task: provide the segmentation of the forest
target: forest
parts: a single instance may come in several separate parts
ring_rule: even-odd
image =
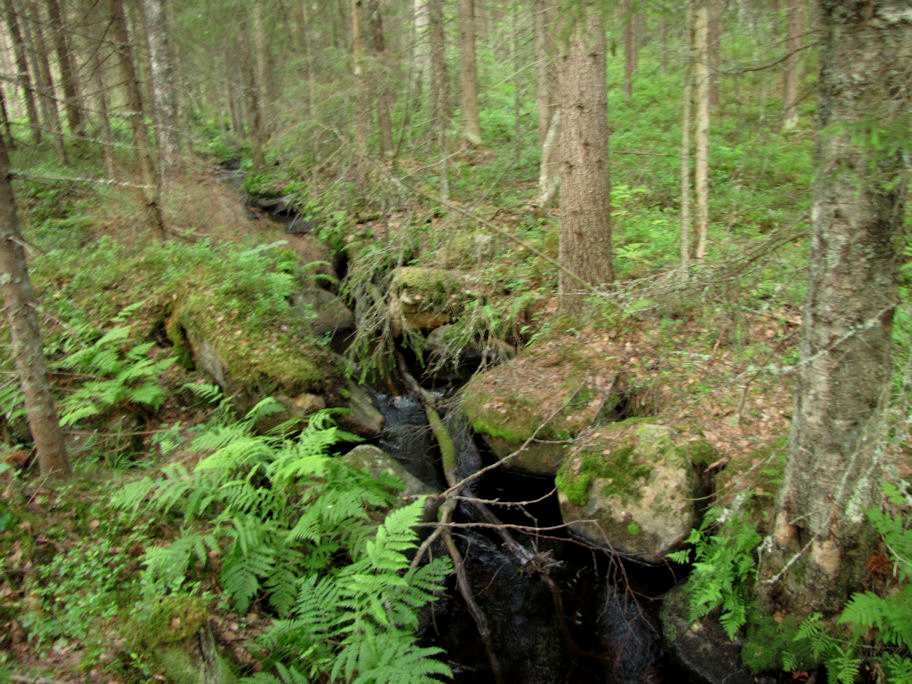
[[[0,334],[0,682],[242,684],[483,682],[912,683],[912,213],[908,208],[912,103],[912,0],[0,0],[0,275],[5,323]]]

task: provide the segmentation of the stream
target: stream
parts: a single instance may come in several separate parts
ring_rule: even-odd
[[[722,669],[718,678],[701,671],[700,662],[716,654],[698,654],[696,667],[663,640],[659,611],[663,595],[685,578],[687,572],[631,559],[579,539],[563,528],[554,478],[524,475],[502,468],[494,468],[464,488],[453,518],[453,538],[460,551],[471,592],[490,626],[489,649],[495,653],[501,672],[500,681],[519,683],[596,682],[654,682],[755,681],[743,673]],[[387,389],[365,388],[386,422],[381,435],[372,442],[397,460],[410,473],[437,492],[446,488],[438,447],[420,399],[405,392],[391,395]],[[442,648],[458,682],[496,682],[479,629],[451,575],[444,597],[424,610],[421,636],[426,645]],[[430,383],[442,406],[450,406],[443,416],[457,449],[457,477],[464,478],[495,461],[485,444],[472,432],[453,398],[474,369],[469,368],[462,378],[447,377]],[[294,235],[312,229],[283,199],[247,199],[252,213]],[[473,497],[487,501],[487,508],[506,526],[515,543],[512,547],[472,501]],[[241,173],[231,167],[222,170],[222,178],[240,190]],[[429,548],[432,556],[447,555],[440,540]]]

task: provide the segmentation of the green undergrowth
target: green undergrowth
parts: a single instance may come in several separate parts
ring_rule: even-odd
[[[17,492],[2,509],[0,577],[12,591],[13,602],[4,607],[3,618],[16,621],[40,662],[49,668],[59,666],[57,653],[77,653],[78,670],[91,679],[111,677],[121,681],[146,681],[182,671],[196,677],[207,665],[199,650],[212,620],[233,622],[248,635],[247,648],[262,669],[254,676],[247,661],[232,663],[218,655],[226,681],[247,676],[254,682],[321,680],[432,682],[451,673],[438,658],[440,650],[419,645],[417,637],[419,610],[438,596],[451,565],[443,559],[410,569],[408,552],[415,548],[423,504],[420,500],[389,513],[403,484],[388,475],[376,479],[329,454],[335,442],[354,438],[334,426],[326,412],[315,415],[303,432],[283,423],[264,435],[253,430],[263,417],[278,410],[276,402],[266,398],[239,420],[217,386],[196,384],[186,388],[211,408],[208,421],[175,434],[167,453],[180,458],[145,464],[140,472],[78,467],[76,477],[53,494],[41,493],[29,500],[27,483],[14,481],[8,491]]]
[[[754,591],[762,536],[744,511],[735,512],[719,507],[710,507],[699,528],[692,531],[687,541],[691,548],[668,555],[675,562],[692,564],[693,569],[685,587],[688,596],[691,620],[697,620],[711,614],[717,615],[729,638],[742,638],[741,659],[756,673],[810,671],[823,664],[829,683],[854,684],[864,669],[880,681],[901,684],[912,679],[912,579],[912,520],[908,491],[887,483],[885,508],[869,510],[868,521],[881,537],[890,569],[889,582],[879,590],[854,593],[839,614],[829,620],[816,612],[801,620],[791,615],[770,616],[756,602]]]

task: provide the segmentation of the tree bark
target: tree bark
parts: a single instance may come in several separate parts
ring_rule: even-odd
[[[375,104],[377,112],[381,158],[387,158],[393,153],[393,143],[391,113],[392,104],[391,83],[392,71],[383,28],[383,19],[379,0],[367,0],[368,23],[370,28],[371,48],[373,55],[373,71],[376,76],[374,80]]]
[[[68,160],[58,108],[58,104],[43,32],[43,19],[38,4],[32,0],[28,6],[30,12],[23,24],[27,36],[38,85],[39,99],[44,117],[45,126],[49,131],[53,138],[58,155],[62,163],[67,164]]]
[[[786,52],[788,56],[784,66],[784,108],[783,129],[787,131],[796,128],[798,121],[798,94],[800,61],[797,53],[802,29],[802,0],[788,0],[787,13],[787,29]]]
[[[111,35],[114,42],[122,79],[124,84],[135,149],[139,160],[143,186],[142,193],[149,222],[161,237],[165,236],[165,225],[160,202],[160,190],[153,160],[148,130],[145,121],[145,114],[140,83],[138,79],[124,11],[123,0],[109,0],[109,8],[111,16]]]
[[[242,10],[239,32],[241,57],[241,67],[248,112],[250,119],[251,128],[253,164],[255,169],[261,169],[265,166],[264,145],[264,136],[256,54],[250,40],[250,24],[246,10]]]
[[[597,287],[613,281],[613,255],[611,226],[606,75],[606,39],[603,14],[598,0],[582,0],[580,10],[562,21],[562,35],[569,35],[569,42],[563,45],[559,61],[559,74],[561,113],[561,217],[559,259],[562,268],[559,277],[560,310],[566,313],[577,313],[582,307],[586,296],[590,294],[586,285]]]
[[[366,166],[368,158],[368,131],[370,126],[369,103],[369,93],[370,89],[364,69],[365,55],[365,47],[363,31],[364,23],[364,0],[351,0],[352,63],[356,89],[355,100],[354,134],[356,158],[356,172],[359,182],[363,182],[366,178]]]
[[[35,309],[35,298],[29,275],[10,177],[9,160],[6,148],[0,138],[0,278],[10,333],[12,354],[24,396],[30,430],[36,447],[41,474],[46,477],[65,477],[71,472],[53,396],[51,392],[38,321]]]
[[[115,178],[114,151],[114,138],[110,118],[107,88],[104,77],[103,65],[97,48],[92,53],[93,84],[96,91],[95,99],[98,110],[98,116],[102,139],[102,151],[105,165],[106,173],[109,178]]]
[[[460,44],[461,62],[461,101],[463,117],[463,136],[471,145],[476,146],[480,145],[482,140],[479,113],[476,56],[475,5],[474,0],[460,0],[459,9]]]
[[[429,33],[429,13],[428,0],[414,0],[413,9],[413,17],[414,37],[412,53],[412,71],[414,75],[415,89],[416,96],[420,97],[426,85],[430,80],[431,63]]]
[[[432,128],[437,140],[438,152],[440,156],[439,169],[441,195],[446,201],[449,197],[447,146],[447,131],[450,113],[449,104],[450,95],[446,59],[446,50],[443,9],[443,0],[428,0],[428,23],[431,53]]]
[[[3,0],[3,6],[7,28],[12,42],[17,72],[17,79],[21,89],[30,126],[32,141],[38,145],[42,139],[41,123],[39,118],[34,87],[29,71],[26,42],[20,29],[20,24],[11,0]]]
[[[151,79],[154,99],[154,110],[158,133],[159,167],[162,183],[178,167],[181,145],[179,129],[176,73],[168,23],[166,0],[144,0],[143,9],[149,32]]]
[[[722,25],[722,0],[709,0],[708,33],[709,94],[709,100],[711,111],[717,111],[721,105],[720,84],[721,37]]]
[[[831,614],[840,609],[850,591],[859,587],[874,540],[865,523],[865,512],[880,502],[880,475],[885,446],[885,410],[890,392],[892,322],[898,299],[898,261],[904,241],[903,229],[908,172],[903,156],[908,154],[909,72],[895,66],[912,64],[912,29],[908,0],[818,0],[822,39],[812,216],[813,230],[809,291],[805,309],[797,394],[789,456],[780,493],[771,550],[762,574],[764,591],[773,604],[800,615],[815,610]]]
[[[533,0],[532,9],[534,15],[535,37],[535,49],[537,65],[537,81],[539,145],[543,145],[550,129],[552,117],[558,111],[557,90],[555,67],[555,47],[552,22],[554,17],[552,0]]]
[[[80,101],[78,77],[73,63],[71,47],[68,38],[68,29],[65,25],[62,11],[58,0],[46,0],[46,4],[57,56],[61,83],[65,98],[65,110],[68,124],[71,131],[79,134],[83,134],[83,121],[82,106]]]
[[[694,71],[696,98],[696,148],[695,173],[697,236],[695,255],[697,261],[702,261],[706,254],[709,219],[709,146],[710,111],[710,74],[708,48],[709,0],[696,0],[694,15],[695,58]]]
[[[274,103],[277,98],[278,87],[275,72],[275,60],[271,44],[267,36],[266,21],[264,14],[264,0],[259,0],[253,4],[253,27],[254,43],[256,50],[257,78],[260,97],[260,107],[263,120],[264,135],[268,136],[268,131],[271,131],[274,124]]]
[[[5,135],[6,137],[7,144],[11,149],[15,147],[16,141],[12,129],[4,91],[1,84],[0,86],[0,126],[2,126],[2,132],[0,135]]]
[[[633,80],[636,67],[637,55],[636,12],[634,5],[634,0],[624,0],[622,10],[623,14],[624,26],[625,67],[624,74],[625,95],[628,99],[632,97],[633,87]]]
[[[680,257],[682,271],[686,277],[690,267],[691,254],[692,216],[691,165],[691,139],[693,92],[694,50],[693,21],[693,5],[689,2],[686,9],[685,33],[688,50],[688,58],[684,66],[681,127],[682,131],[680,169]]]

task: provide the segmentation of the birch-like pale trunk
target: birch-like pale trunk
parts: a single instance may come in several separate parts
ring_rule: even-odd
[[[784,67],[784,107],[783,130],[792,130],[798,125],[798,97],[800,61],[797,53],[802,29],[802,0],[787,0],[787,31],[786,50],[787,56]]]
[[[166,0],[143,0],[143,8],[149,33],[151,80],[154,99],[154,110],[158,133],[159,159],[159,169],[163,184],[167,178],[179,165],[181,143],[179,132],[177,85],[173,51],[171,42]]]
[[[696,238],[695,259],[701,262],[705,257],[707,247],[709,218],[709,146],[710,124],[710,75],[708,46],[709,42],[709,0],[697,0],[694,12],[694,24],[695,58],[694,71],[696,102],[696,127],[695,180],[696,202]]]
[[[912,104],[908,70],[894,68],[912,63],[912,27],[908,0],[817,0],[821,39],[815,180],[811,215],[813,227],[808,296],[805,306],[796,401],[789,454],[778,502],[774,528],[764,555],[760,587],[771,607],[802,616],[815,610],[831,615],[842,608],[851,591],[861,588],[867,559],[876,548],[877,539],[866,522],[866,511],[881,503],[881,472],[886,448],[886,409],[890,398],[892,325],[899,296],[899,263],[905,242],[904,221],[908,184],[908,113]]]

